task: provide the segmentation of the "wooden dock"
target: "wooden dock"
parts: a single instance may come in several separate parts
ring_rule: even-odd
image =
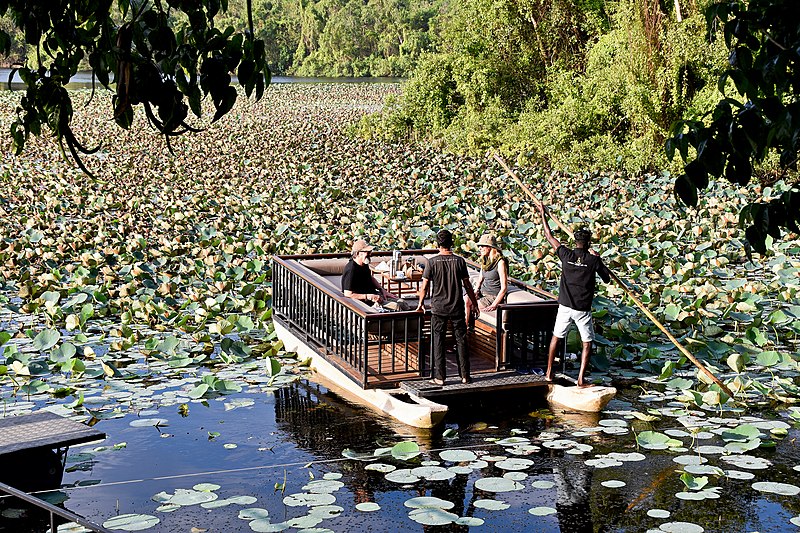
[[[545,387],[550,383],[542,376],[531,374],[519,374],[513,371],[502,371],[483,374],[472,374],[472,383],[463,385],[457,375],[447,379],[444,386],[439,386],[431,383],[429,379],[421,379],[401,382],[400,387],[411,394],[421,397],[431,399],[441,398],[450,396],[469,395],[506,390],[531,388],[536,387]]]
[[[65,448],[73,445],[105,439],[106,434],[83,424],[46,411],[0,419],[0,455],[27,450]]]

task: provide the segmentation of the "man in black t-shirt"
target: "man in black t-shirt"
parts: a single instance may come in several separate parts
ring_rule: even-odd
[[[608,270],[598,255],[591,248],[591,232],[585,229],[575,232],[576,249],[571,249],[562,245],[552,234],[548,224],[546,208],[540,204],[539,208],[546,238],[556,252],[562,263],[562,275],[560,280],[558,301],[559,306],[553,333],[549,349],[547,370],[545,376],[548,380],[552,379],[552,365],[561,340],[565,338],[571,323],[575,323],[582,338],[582,352],[580,368],[577,381],[579,387],[585,386],[584,375],[591,351],[594,334],[591,309],[596,285],[595,274],[599,275],[607,283],[611,280]]]
[[[373,248],[362,238],[353,243],[351,258],[344,268],[341,281],[342,290],[345,297],[361,300],[371,306],[377,303],[389,310],[395,311],[400,310],[410,310],[411,306],[392,293],[383,289],[373,275],[369,266],[370,258]]]
[[[451,231],[441,230],[437,235],[437,243],[439,247],[439,254],[429,259],[422,276],[422,282],[419,292],[418,311],[424,311],[424,302],[429,286],[431,287],[431,328],[433,340],[433,383],[444,386],[446,361],[444,351],[445,338],[448,321],[452,322],[454,334],[456,340],[459,371],[462,383],[471,383],[468,349],[467,345],[465,308],[462,292],[462,286],[472,302],[474,311],[478,312],[478,304],[469,277],[465,260],[451,251],[453,242]]]

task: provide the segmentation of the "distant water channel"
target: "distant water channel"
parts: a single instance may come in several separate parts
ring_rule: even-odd
[[[275,84],[298,83],[397,83],[404,81],[404,78],[380,77],[305,77],[283,76],[273,76],[271,82]],[[78,72],[71,80],[67,87],[71,89],[92,88],[92,76],[90,71]],[[9,90],[9,77],[12,71],[7,68],[0,68],[0,90]],[[10,90],[21,90],[25,87],[18,74],[15,74],[11,81]],[[96,87],[100,87],[99,82],[96,82]],[[235,75],[232,80],[237,81]]]

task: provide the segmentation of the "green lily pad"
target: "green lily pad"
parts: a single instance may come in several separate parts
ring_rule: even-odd
[[[151,528],[159,523],[160,519],[152,515],[140,514],[123,514],[107,520],[103,523],[103,527],[110,529],[116,529],[126,531],[139,531]]]

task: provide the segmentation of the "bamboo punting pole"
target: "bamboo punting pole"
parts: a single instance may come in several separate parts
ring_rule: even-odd
[[[703,373],[724,391],[728,396],[733,397],[733,394],[725,384],[711,372],[669,332],[666,328],[641,301],[636,293],[613,272],[609,269],[610,276],[634,302],[647,317],[659,328],[684,356],[688,359]],[[492,155],[501,165],[509,176],[513,178],[522,189],[531,199],[538,208],[542,204],[531,191],[507,165],[503,159],[496,153]],[[549,215],[559,228],[571,237],[573,237],[572,231],[553,215]]]

